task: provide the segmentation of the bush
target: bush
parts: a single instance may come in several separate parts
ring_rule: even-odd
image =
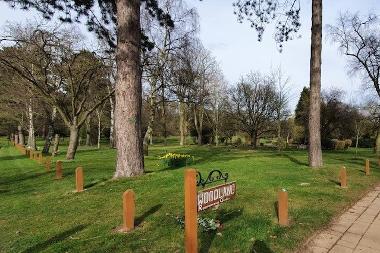
[[[335,144],[335,150],[345,150],[346,142],[341,140],[337,140]]]
[[[236,139],[235,144],[239,146],[242,144],[242,141],[240,137]]]
[[[159,157],[163,164],[171,168],[175,168],[184,166],[188,165],[192,163],[194,159],[194,157],[187,154],[180,154],[172,153],[168,153],[163,156]]]
[[[352,143],[352,140],[350,139],[346,139],[345,142],[345,149],[349,149],[347,148],[351,147]]]

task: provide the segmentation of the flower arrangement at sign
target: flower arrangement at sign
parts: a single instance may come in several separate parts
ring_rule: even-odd
[[[162,162],[165,165],[171,168],[174,168],[184,166],[191,164],[194,160],[194,157],[190,155],[186,154],[181,154],[173,153],[169,152],[171,153],[167,153],[159,158]]]

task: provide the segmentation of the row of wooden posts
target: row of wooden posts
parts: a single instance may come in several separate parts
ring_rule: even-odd
[[[121,230],[124,232],[127,232],[134,229],[135,207],[135,195],[133,190],[129,190],[125,191],[123,195],[123,225]],[[44,164],[45,169],[48,173],[51,169],[51,157],[49,156],[43,157],[42,152],[29,149],[24,146],[11,141],[12,145],[23,154],[31,159],[36,161],[40,164]],[[76,191],[77,193],[84,191],[84,175],[82,167],[77,167],[75,171]],[[55,180],[63,179],[63,165],[62,161],[58,160],[55,165]]]
[[[185,172],[184,184],[185,192],[185,251],[188,253],[193,253],[198,252],[198,237],[197,233],[198,229],[198,223],[197,218],[198,214],[197,207],[197,194],[196,177],[197,171],[194,169],[186,169]],[[123,224],[121,230],[123,232],[127,232],[133,230],[135,225],[135,194],[133,190],[129,189],[123,193]],[[282,226],[289,226],[288,209],[288,193],[285,189],[281,189],[278,193],[278,223]],[[13,142],[12,144],[22,153],[29,156],[29,158],[35,160],[41,164],[44,163],[46,171],[50,171],[51,161],[51,157],[43,157],[41,152],[27,149],[23,146]],[[78,167],[76,170],[76,192],[82,192],[84,189],[84,176],[82,167]],[[345,167],[342,167],[339,172],[340,186],[343,188],[347,188],[347,171]],[[55,179],[58,180],[63,178],[63,174],[62,161],[56,161],[56,174]],[[365,174],[370,176],[370,164],[368,158],[365,162]]]

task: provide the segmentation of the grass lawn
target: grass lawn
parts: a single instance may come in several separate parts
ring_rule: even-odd
[[[206,232],[199,232],[199,242],[200,252],[293,252],[314,232],[326,226],[330,221],[380,180],[380,171],[374,154],[368,149],[361,149],[356,157],[353,150],[342,152],[324,152],[324,167],[316,171],[307,167],[307,151],[285,151],[280,154],[276,151],[239,149],[229,147],[189,146],[185,147],[175,146],[172,141],[170,146],[156,145],[150,148],[150,154],[145,158],[146,174],[140,177],[115,181],[111,180],[114,170],[115,151],[104,146],[99,150],[80,147],[75,161],[63,163],[65,177],[61,180],[54,180],[54,169],[50,172],[45,172],[43,166],[22,156],[15,148],[8,146],[6,139],[0,139],[0,252],[183,252],[183,230],[175,218],[183,215],[183,184],[184,168],[169,169],[160,164],[158,157],[167,151],[191,154],[195,157],[195,163],[191,166],[198,169],[205,175],[212,169],[218,168],[229,173],[230,179],[237,182],[237,198],[221,205],[218,210],[209,210],[201,213],[202,217],[216,218],[224,225],[220,231]],[[136,192],[136,230],[127,234],[114,233],[115,228],[122,224],[122,193],[129,188]],[[288,228],[278,227],[275,207],[277,193],[280,188],[285,188],[289,191],[291,224]],[[84,170],[86,191],[78,194],[73,192],[75,185],[74,171],[77,166],[82,166]],[[337,184],[339,168],[343,165],[347,166],[349,189],[340,189]],[[363,170],[366,157],[370,159],[372,172],[371,176],[365,176]],[[55,159],[65,159],[63,153]]]

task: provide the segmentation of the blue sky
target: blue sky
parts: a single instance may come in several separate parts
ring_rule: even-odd
[[[193,6],[198,9],[200,26],[200,37],[205,47],[211,51],[219,63],[228,81],[232,85],[243,75],[252,70],[258,70],[264,72],[269,72],[271,67],[281,66],[283,70],[290,78],[289,87],[292,93],[290,107],[293,109],[298,99],[299,94],[303,87],[309,84],[310,37],[311,17],[311,0],[301,0],[301,17],[302,25],[300,33],[301,37],[285,44],[283,52],[279,53],[273,38],[274,30],[268,27],[262,42],[257,42],[257,35],[254,29],[250,28],[248,23],[242,24],[238,23],[234,14],[231,0],[187,0],[188,6]],[[326,90],[333,86],[346,91],[346,100],[358,102],[363,98],[363,88],[359,78],[348,75],[346,67],[346,58],[338,52],[337,47],[324,36],[323,41],[322,64],[322,89]],[[371,13],[379,13],[380,9],[379,0],[325,0],[323,8],[323,25],[334,24],[340,12],[350,11],[354,12],[358,11],[363,14]],[[4,25],[6,21],[24,21],[28,19],[38,19],[38,15],[23,11],[16,11],[9,8],[4,2],[0,2],[0,25]]]

